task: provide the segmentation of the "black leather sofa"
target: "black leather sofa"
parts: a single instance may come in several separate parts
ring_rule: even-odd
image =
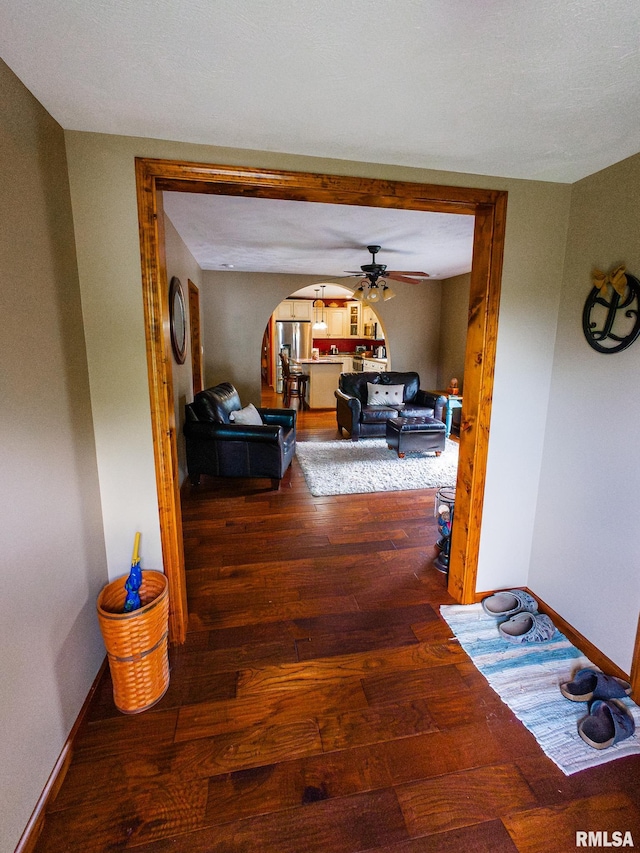
[[[346,431],[354,442],[361,437],[384,437],[386,433],[386,423],[388,419],[400,417],[431,417],[442,421],[446,398],[420,389],[420,381],[419,374],[415,372],[365,372],[341,373],[339,380],[339,388],[335,392],[337,403],[337,421],[339,432]],[[404,385],[403,402],[391,405],[368,405],[368,383],[395,386]]]
[[[198,485],[202,474],[225,477],[270,478],[274,489],[279,489],[281,481],[294,455],[296,443],[296,410],[257,408],[264,423],[260,425],[251,425],[231,422],[229,414],[242,408],[238,392],[232,384],[225,382],[212,388],[199,392],[191,404],[187,404],[184,429],[188,475],[193,485]]]

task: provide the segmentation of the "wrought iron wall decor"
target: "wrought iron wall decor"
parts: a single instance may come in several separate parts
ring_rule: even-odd
[[[587,341],[592,348],[601,353],[610,354],[623,351],[633,343],[640,333],[640,283],[637,278],[625,271],[625,266],[619,266],[607,275],[596,269],[593,276],[593,288],[586,301],[583,311],[583,330]]]

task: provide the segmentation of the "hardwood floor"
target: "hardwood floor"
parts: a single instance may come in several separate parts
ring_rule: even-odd
[[[492,691],[453,638],[437,609],[449,601],[444,576],[434,569],[433,491],[312,498],[295,459],[280,492],[268,491],[266,481],[207,480],[184,494],[183,509],[190,620],[186,645],[171,649],[171,682],[167,694],[155,708],[138,716],[123,716],[113,706],[109,673],[103,678],[78,739],[71,767],[49,812],[36,851],[46,853],[128,850],[197,853],[404,853],[478,851],[565,852],[576,849],[576,831],[631,832],[636,846],[640,845],[640,758],[627,758],[566,778]],[[299,429],[302,438],[337,439],[334,412],[300,412]]]

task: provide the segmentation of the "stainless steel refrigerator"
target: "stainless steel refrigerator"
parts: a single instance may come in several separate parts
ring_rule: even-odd
[[[284,349],[291,359],[310,358],[312,346],[312,321],[276,321],[275,328],[276,376],[276,393],[282,393],[282,370],[279,355]]]

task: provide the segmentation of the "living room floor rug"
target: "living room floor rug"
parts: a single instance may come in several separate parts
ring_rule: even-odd
[[[398,457],[396,451],[388,448],[385,439],[362,439],[357,442],[342,440],[323,442],[302,441],[297,443],[296,454],[311,493],[315,496],[410,490],[455,486],[458,461],[458,444],[448,438],[445,449],[439,457],[432,453],[411,453],[402,458]]]
[[[594,665],[557,629],[549,642],[520,645],[507,643],[498,633],[497,620],[487,615],[480,604],[468,605],[441,605],[442,615],[475,665],[503,701],[534,736],[547,756],[567,775],[622,757],[640,753],[640,709],[631,699],[623,700],[634,717],[636,730],[633,736],[607,749],[598,750],[586,744],[578,734],[577,724],[588,712],[587,703],[566,700],[559,691],[559,684],[572,678],[577,669]]]

